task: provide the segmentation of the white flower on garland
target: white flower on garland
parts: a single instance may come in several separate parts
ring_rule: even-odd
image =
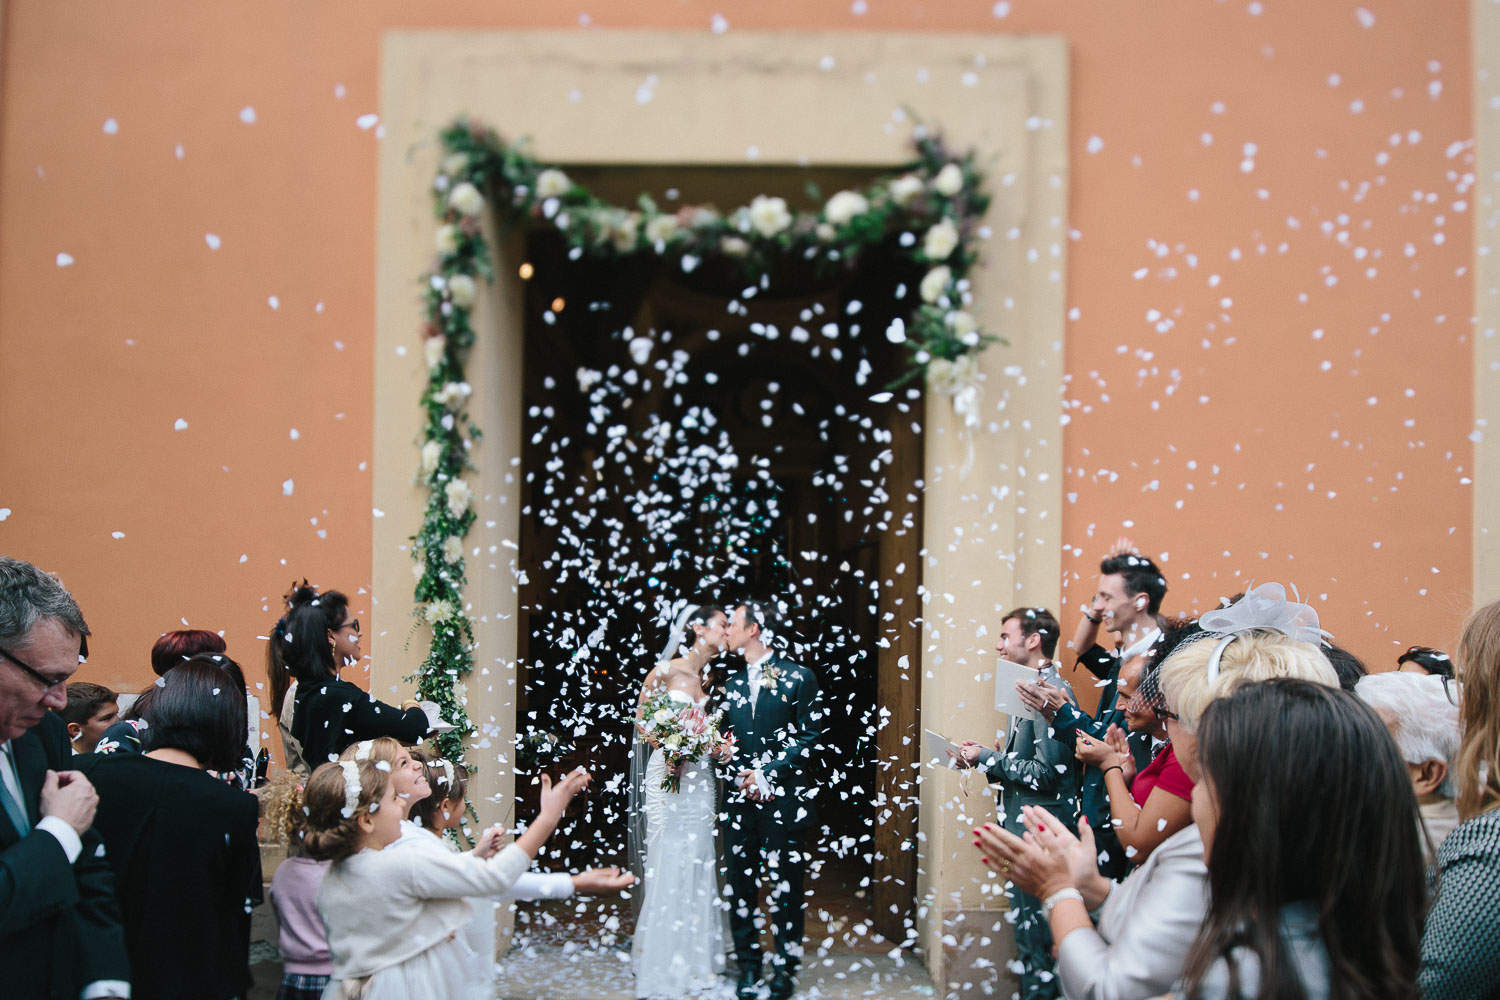
[[[485,201],[483,196],[472,183],[465,181],[454,186],[448,196],[447,202],[448,206],[466,216],[478,216],[483,210]]]
[[[823,222],[816,225],[815,234],[820,241],[826,243],[830,243],[834,241],[837,235],[837,231],[834,225],[827,222]]]
[[[923,180],[915,174],[906,174],[891,181],[888,187],[889,192],[893,200],[900,206],[907,207],[919,198],[924,191],[925,187]]]
[[[785,230],[793,221],[784,198],[757,195],[749,206],[748,217],[751,225],[762,237],[771,238]]]
[[[852,191],[845,190],[837,193],[829,199],[824,208],[824,215],[827,221],[835,226],[843,226],[869,209],[869,202],[864,196]]]
[[[964,184],[963,172],[958,164],[950,162],[943,167],[936,176],[933,183],[934,189],[944,196],[951,198],[958,194],[963,188]]]
[[[462,558],[463,550],[463,545],[462,538],[455,536],[450,536],[444,540],[443,549],[446,560],[451,564],[455,564]]]
[[[429,475],[437,470],[443,453],[443,442],[434,440],[429,440],[423,444],[421,451],[421,465],[423,472]]]
[[[680,225],[675,215],[663,215],[659,214],[651,217],[648,221],[645,228],[645,234],[648,241],[654,244],[664,244],[677,235],[680,229]]]
[[[536,193],[538,197],[543,199],[563,197],[572,189],[572,182],[563,171],[554,168],[550,168],[540,172],[537,177],[536,184]]]
[[[424,618],[429,625],[435,626],[452,618],[455,612],[453,604],[446,600],[440,599],[429,603],[424,607]]]
[[[458,227],[452,224],[443,224],[437,228],[434,238],[435,248],[440,255],[450,255],[456,253],[458,249]]]
[[[946,260],[959,244],[959,231],[950,219],[944,218],[929,229],[924,240],[924,254],[931,260]]]
[[[455,412],[462,407],[472,393],[472,387],[466,382],[448,382],[437,392],[433,394],[433,399],[446,409]]]
[[[956,310],[947,315],[945,319],[947,324],[956,336],[967,346],[976,346],[979,342],[979,336],[977,330],[977,323],[974,318],[968,311]]]
[[[429,370],[436,369],[442,365],[446,356],[446,339],[441,336],[427,338],[424,344],[424,359]]]
[[[631,212],[618,215],[610,220],[610,239],[615,249],[622,254],[631,252],[635,248],[638,238],[639,214]]]
[[[980,424],[977,356],[972,353],[967,353],[955,360],[935,358],[929,362],[927,367],[928,385],[931,390],[950,397],[956,414],[962,418],[966,427],[975,428]]]
[[[924,302],[931,303],[936,303],[944,294],[952,279],[951,270],[947,265],[941,265],[927,272],[920,284],[920,295]]]
[[[720,250],[726,255],[732,257],[744,257],[749,253],[750,245],[746,240],[736,236],[724,236],[720,242]]]
[[[459,177],[466,173],[469,166],[469,156],[464,153],[453,153],[444,159],[442,166],[442,172],[451,177]]]
[[[473,305],[477,296],[477,286],[473,278],[466,274],[459,273],[453,275],[447,279],[447,288],[450,299],[457,306],[461,308],[468,308]]]
[[[463,478],[455,478],[447,483],[444,490],[448,508],[451,514],[456,517],[462,517],[467,510],[473,495],[468,483]]]

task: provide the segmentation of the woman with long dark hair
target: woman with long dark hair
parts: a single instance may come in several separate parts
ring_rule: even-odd
[[[273,626],[267,648],[267,681],[272,713],[282,738],[284,767],[305,777],[311,771],[303,757],[301,745],[291,732],[295,703],[296,681],[287,659],[286,631],[288,616],[293,609],[314,603],[324,614],[335,665],[341,667],[356,664],[363,654],[360,648],[361,637],[358,621],[350,616],[347,597],[336,589],[321,593],[304,579],[300,584],[294,584],[284,598],[286,611]]]
[[[1438,887],[1422,938],[1420,984],[1424,1000],[1448,1000],[1500,996],[1500,912],[1495,905],[1500,896],[1500,601],[1476,609],[1465,624],[1455,656],[1457,683],[1448,687],[1457,700],[1464,733],[1452,770],[1458,782],[1458,813],[1461,821],[1437,851]]]
[[[1180,995],[1186,998],[1360,998],[1366,1000],[1414,1000],[1425,889],[1415,798],[1404,762],[1379,715],[1351,693],[1300,680],[1278,679],[1247,685],[1207,706],[1198,730],[1198,759],[1202,778],[1193,791],[1193,814],[1203,840],[1210,887],[1209,911],[1186,962]]]
[[[351,743],[387,736],[415,745],[429,734],[429,719],[415,701],[407,701],[399,708],[380,701],[339,675],[348,658],[340,644],[342,634],[359,635],[358,619],[348,618],[346,601],[342,620],[332,624],[321,595],[289,610],[280,637],[284,662],[297,682],[291,728],[306,764],[314,768],[337,757]]]

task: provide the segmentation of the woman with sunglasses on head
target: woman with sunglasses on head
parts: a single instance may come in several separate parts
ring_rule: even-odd
[[[312,768],[337,758],[349,744],[388,736],[407,744],[418,743],[430,733],[429,719],[414,700],[397,707],[385,703],[339,676],[339,671],[359,658],[359,623],[349,613],[346,599],[334,592],[312,598],[290,609],[272,643],[279,643],[283,663],[297,683],[290,727],[306,765]]]
[[[1464,732],[1452,770],[1458,782],[1458,813],[1461,822],[1443,842],[1437,853],[1437,889],[1422,938],[1419,982],[1424,1000],[1447,1000],[1500,996],[1500,914],[1495,905],[1500,896],[1500,601],[1476,609],[1465,624],[1454,660],[1459,684],[1448,687],[1456,697]]]

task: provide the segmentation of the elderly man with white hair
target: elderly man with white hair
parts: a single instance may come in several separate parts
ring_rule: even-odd
[[[1407,766],[1419,802],[1422,832],[1430,861],[1440,845],[1457,824],[1456,787],[1450,772],[1451,762],[1459,747],[1461,735],[1456,685],[1451,679],[1407,672],[1392,671],[1367,675],[1358,682],[1355,693],[1374,709],[1386,723]]]

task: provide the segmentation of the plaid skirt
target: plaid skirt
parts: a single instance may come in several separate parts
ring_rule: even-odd
[[[330,976],[287,973],[282,978],[275,1000],[320,1000],[323,992],[330,980]]]

